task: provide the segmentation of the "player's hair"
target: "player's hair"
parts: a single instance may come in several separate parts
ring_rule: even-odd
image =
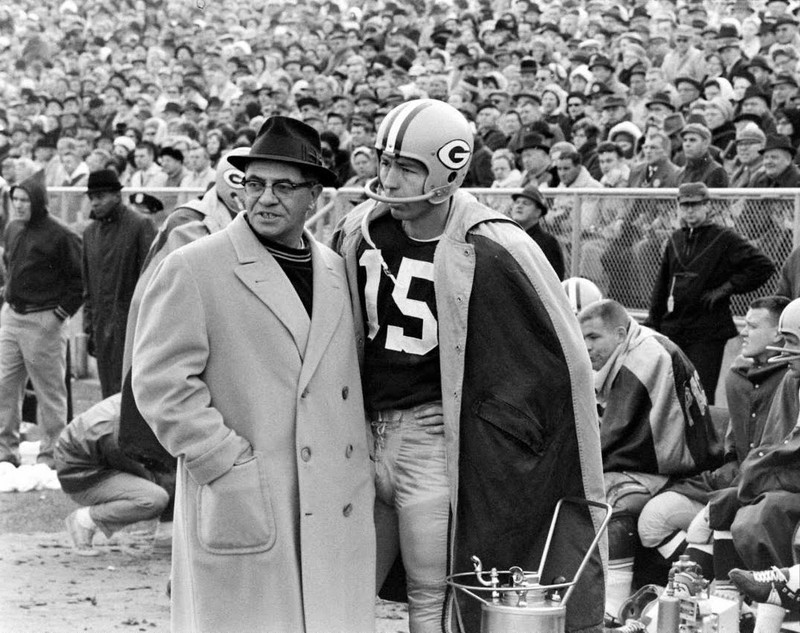
[[[578,314],[578,319],[581,324],[591,319],[596,318],[600,319],[606,327],[611,328],[621,327],[627,329],[630,322],[630,316],[622,304],[612,299],[604,299],[589,305]]]
[[[788,306],[791,301],[789,298],[777,295],[772,295],[754,299],[749,305],[749,309],[764,309],[768,311],[774,324],[777,325],[783,310]]]

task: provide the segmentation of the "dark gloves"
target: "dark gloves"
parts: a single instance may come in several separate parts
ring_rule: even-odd
[[[701,302],[705,309],[712,310],[716,304],[730,296],[733,290],[732,285],[728,282],[727,282],[718,287],[708,291],[702,295]]]

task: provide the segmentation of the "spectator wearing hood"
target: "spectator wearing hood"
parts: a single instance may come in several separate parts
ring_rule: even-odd
[[[58,436],[67,423],[66,355],[68,340],[67,321],[78,309],[82,302],[81,259],[81,239],[48,212],[48,199],[43,176],[41,171],[11,188],[13,215],[5,231],[3,261],[6,270],[5,299],[0,318],[0,459],[19,466],[19,429],[21,421],[21,398],[26,380],[30,375],[38,401],[37,423],[43,433],[37,461],[54,468],[53,452]]]
[[[733,107],[729,101],[721,97],[716,97],[706,102],[704,110],[704,118],[708,127],[712,133],[712,139],[711,144],[719,149],[721,152],[725,153],[730,143],[734,141],[736,134],[736,130],[732,121]]]
[[[567,92],[557,84],[552,83],[545,86],[541,94],[543,119],[549,126],[557,126],[562,131],[564,138],[570,138],[571,134],[571,127],[569,118],[565,112],[567,101]]]
[[[608,141],[618,144],[622,149],[624,158],[629,160],[633,158],[639,141],[642,136],[642,132],[635,124],[630,121],[622,121],[613,126],[609,131],[608,137]]]

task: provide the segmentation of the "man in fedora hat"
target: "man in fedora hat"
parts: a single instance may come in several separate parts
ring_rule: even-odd
[[[800,170],[794,161],[796,151],[787,135],[769,135],[762,151],[763,157],[763,170],[751,181],[751,187],[758,188],[793,188],[800,187]]]
[[[521,183],[523,187],[532,184],[539,186],[552,184],[554,180],[550,169],[551,163],[549,154],[550,146],[543,135],[537,132],[529,132],[521,137],[520,142],[515,151],[519,155],[523,170],[523,178]]]
[[[363,402],[349,292],[342,260],[303,229],[324,187],[334,184],[337,175],[324,167],[319,136],[313,128],[295,119],[274,115],[265,121],[247,155],[230,157],[228,162],[242,171],[245,209],[224,229],[172,252],[158,266],[144,291],[138,317],[132,357],[132,389],[137,404],[163,446],[178,460],[172,576],[172,627],[174,631],[372,632],[374,625],[375,535],[372,517],[374,495],[365,434]]]
[[[539,246],[561,281],[565,278],[565,266],[563,250],[558,239],[545,231],[542,227],[540,221],[547,213],[549,209],[547,202],[535,184],[531,184],[523,188],[520,193],[512,195],[513,204],[509,216],[518,223]]]
[[[122,187],[114,170],[103,169],[89,173],[87,188],[92,221],[83,234],[84,329],[88,338],[88,349],[96,358],[102,394],[104,399],[121,391],[122,365],[127,315],[134,289],[148,251],[155,234],[155,229],[150,219],[123,204],[121,192]]]

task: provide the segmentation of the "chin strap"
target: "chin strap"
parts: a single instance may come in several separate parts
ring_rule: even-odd
[[[768,359],[767,363],[790,362],[800,360],[800,349],[777,346],[767,346],[766,349],[770,351],[778,352],[778,355]]]
[[[435,196],[437,192],[434,190],[422,195],[402,198],[392,198],[376,193],[380,184],[378,177],[374,177],[365,184],[364,189],[364,193],[370,198],[377,201],[389,204],[399,204],[425,201],[429,200]]]

